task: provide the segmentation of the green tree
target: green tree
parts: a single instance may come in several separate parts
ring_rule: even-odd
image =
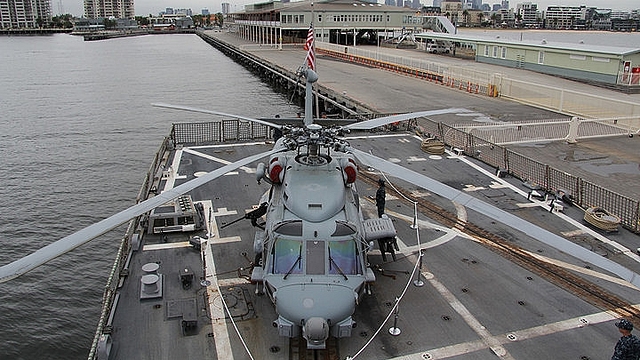
[[[106,18],[103,20],[103,24],[105,28],[105,29],[109,30],[110,29],[115,29],[117,25],[117,21],[115,19],[111,20],[111,19]]]
[[[73,15],[69,14],[64,14],[62,15],[54,16],[49,23],[49,27],[56,28],[73,28],[73,23],[74,19]]]
[[[136,20],[138,25],[140,26],[144,26],[149,25],[149,18],[147,17],[140,16],[136,16],[135,19]]]
[[[196,15],[192,15],[191,17],[193,21],[195,27],[199,27],[203,25],[203,15],[198,14]]]

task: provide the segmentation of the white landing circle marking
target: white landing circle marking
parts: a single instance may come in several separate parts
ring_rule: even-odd
[[[306,298],[304,299],[303,300],[303,306],[308,309],[311,308],[313,308],[314,304],[314,300],[310,298]]]

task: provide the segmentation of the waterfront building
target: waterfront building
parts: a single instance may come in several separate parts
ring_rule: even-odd
[[[405,32],[421,32],[423,18],[412,9],[408,8],[378,4],[359,0],[336,0],[334,1],[314,2],[308,1],[288,3],[277,1],[247,5],[244,12],[228,14],[226,23],[243,38],[262,44],[275,45],[304,42],[313,17],[316,41],[350,45],[366,43],[375,44]]]
[[[174,14],[180,14],[188,16],[193,16],[193,12],[191,8],[183,8],[179,9],[174,9]]]
[[[23,28],[39,28],[49,23],[51,19],[51,0],[0,0],[0,29]]]
[[[448,44],[454,44],[461,48],[471,50],[467,55],[479,62],[534,71],[582,81],[624,86],[637,85],[640,80],[640,46],[625,48],[621,47],[588,45],[581,43],[574,44],[564,43],[551,43],[544,40],[539,42],[510,40],[506,39],[471,36],[462,36],[457,34],[431,33],[415,34],[418,40],[424,42],[438,42]]]
[[[629,12],[625,11],[618,10],[614,10],[610,12],[610,18],[613,19],[627,20],[630,19],[631,14]]]
[[[438,7],[432,6],[423,6],[421,10],[421,14],[424,16],[440,16],[441,14],[441,9],[438,5]]]
[[[589,14],[596,9],[592,9],[590,12],[586,6],[549,6],[545,13],[545,23],[547,29],[573,29],[584,28]]]
[[[223,15],[226,15],[230,13],[230,4],[225,2],[221,4],[221,11]]]
[[[533,27],[539,25],[539,15],[537,7],[537,4],[529,2],[519,3],[516,6],[516,15],[525,27]]]
[[[175,12],[172,14],[163,14],[159,16],[155,17],[150,17],[149,22],[154,29],[181,28],[190,28],[194,26],[194,23],[192,18],[184,13],[180,12],[181,13]]]
[[[84,14],[86,18],[109,18],[111,17],[125,19],[131,19],[135,18],[134,0],[84,0]]]

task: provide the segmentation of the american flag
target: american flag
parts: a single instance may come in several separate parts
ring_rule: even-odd
[[[307,52],[305,61],[309,69],[316,71],[315,70],[315,52],[314,35],[313,24],[311,24],[308,33],[304,48]]]

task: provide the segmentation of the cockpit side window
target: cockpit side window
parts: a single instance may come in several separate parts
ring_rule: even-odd
[[[283,235],[294,236],[302,236],[303,231],[302,230],[302,220],[288,220],[290,221],[285,221],[275,226],[274,231],[278,233]]]
[[[346,236],[351,235],[356,233],[356,229],[355,225],[349,223],[344,221],[336,221],[336,228],[334,232],[331,236],[335,237],[340,236]]]

